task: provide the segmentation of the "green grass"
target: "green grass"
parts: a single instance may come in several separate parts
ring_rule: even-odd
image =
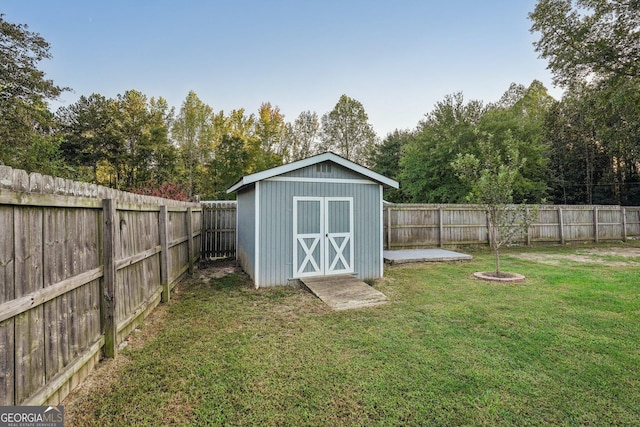
[[[193,280],[183,284],[180,296],[169,304],[164,328],[142,348],[124,350],[130,361],[118,375],[118,380],[85,402],[86,419],[97,425],[354,425],[640,425],[640,259],[606,255],[606,261],[620,263],[613,267],[599,262],[580,262],[564,259],[584,246],[504,250],[501,269],[527,275],[525,283],[501,284],[477,281],[469,276],[475,271],[491,271],[493,260],[491,252],[473,251],[473,262],[411,265],[386,268],[386,279],[375,286],[392,300],[387,306],[334,313],[304,291],[288,288],[254,291],[243,275],[234,275],[204,283]],[[522,253],[560,259],[560,265],[518,257]],[[636,241],[619,247],[640,246]]]

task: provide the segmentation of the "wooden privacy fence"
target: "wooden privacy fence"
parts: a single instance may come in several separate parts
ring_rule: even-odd
[[[202,240],[201,255],[203,259],[214,258],[231,257],[235,256],[236,246],[236,209],[237,205],[236,201],[209,201],[202,203]]]
[[[482,207],[475,205],[396,204],[384,204],[384,244],[386,249],[394,249],[454,245],[489,244],[487,213]],[[566,206],[544,205],[538,207],[538,214],[529,228],[524,243],[530,244],[540,242],[564,244],[573,241],[590,241],[623,240],[640,237],[640,207],[600,206]]]
[[[132,194],[103,187],[35,174],[0,166],[0,405],[30,405],[57,404],[83,379],[99,360],[102,352],[107,356],[114,356],[123,340],[161,300],[167,301],[174,286],[193,266],[200,253],[201,205]]]

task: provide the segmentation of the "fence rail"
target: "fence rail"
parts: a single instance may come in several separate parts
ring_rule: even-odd
[[[384,210],[384,244],[386,249],[393,249],[455,245],[488,244],[488,224],[486,212],[482,207],[475,205],[396,204],[386,204]],[[530,244],[539,242],[558,243],[562,244],[573,241],[599,241],[623,240],[640,237],[640,207],[600,206],[567,206],[545,205],[539,207],[537,216],[527,231],[524,243]]]
[[[199,204],[185,203],[117,191],[103,187],[35,174],[0,166],[0,405],[30,405],[57,404],[83,379],[104,354],[114,357],[120,343],[161,300],[168,300],[172,288],[193,266],[199,255],[201,232],[201,208]]]

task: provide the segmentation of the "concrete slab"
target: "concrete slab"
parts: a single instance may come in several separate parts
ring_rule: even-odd
[[[413,250],[387,250],[383,251],[383,255],[385,263],[392,264],[396,264],[418,262],[435,262],[448,261],[471,260],[473,256],[452,251],[440,249],[417,249]]]
[[[350,275],[337,275],[335,276],[322,276],[303,278],[299,279],[309,290],[331,308],[335,310],[341,310],[352,309],[375,306],[386,303],[387,299],[384,294],[365,283]]]

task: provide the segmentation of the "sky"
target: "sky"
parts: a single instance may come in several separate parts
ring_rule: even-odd
[[[150,97],[164,97],[178,112],[189,91],[193,91],[216,112],[244,108],[247,113],[256,113],[263,102],[279,107],[286,120],[293,122],[302,111],[314,111],[320,116],[331,111],[343,93],[362,103],[372,125],[380,139],[396,129],[414,129],[422,118],[448,94],[462,92],[466,100],[497,101],[513,82],[527,86],[535,79],[540,80],[555,98],[561,98],[562,91],[552,85],[546,61],[539,58],[532,45],[538,35],[531,34],[528,13],[534,9],[537,0],[222,0],[57,0],[0,0],[0,10],[6,21],[27,25],[50,43],[52,59],[41,62],[38,67],[58,85],[73,88],[50,105],[53,109],[76,102],[80,96],[96,93],[112,98],[134,88]]]

